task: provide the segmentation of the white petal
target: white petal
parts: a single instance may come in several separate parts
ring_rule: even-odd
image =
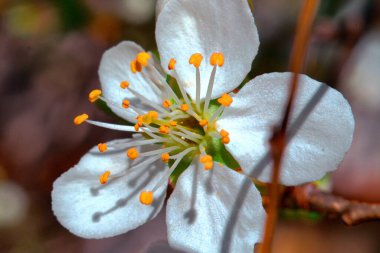
[[[350,106],[345,98],[337,91],[323,84],[304,75],[300,75],[299,87],[290,122],[289,129],[291,137],[282,163],[281,182],[286,185],[295,185],[320,179],[326,172],[336,169],[351,144],[354,127],[354,120]],[[268,147],[268,141],[271,136],[272,128],[278,124],[282,119],[288,95],[289,81],[292,75],[291,73],[271,73],[257,77],[245,85],[239,93],[233,97],[234,101],[230,107],[226,109],[218,123],[218,128],[227,130],[230,134],[231,141],[226,147],[240,164],[245,171],[263,181],[269,182],[271,177],[271,158]]]
[[[103,93],[103,97],[115,104],[109,108],[114,112],[121,117],[130,121],[134,122],[137,115],[132,109],[126,109],[122,107],[122,103],[123,99],[128,99],[132,105],[140,109],[144,112],[153,109],[147,105],[144,104],[131,93],[130,91],[121,89],[119,85],[123,81],[128,81],[131,88],[143,95],[149,100],[160,104],[162,102],[159,95],[153,90],[149,84],[149,80],[147,79],[140,73],[133,74],[130,69],[130,62],[135,59],[136,55],[140,52],[145,51],[144,49],[135,43],[130,41],[124,41],[106,51],[103,55],[100,64],[99,71],[99,75]],[[146,68],[142,71],[145,72]]]
[[[155,200],[151,206],[146,206],[140,203],[139,198],[140,191],[151,190],[154,185],[161,179],[164,171],[164,167],[161,160],[148,166],[143,167],[128,175],[114,180],[110,179],[105,185],[101,185],[99,181],[99,176],[107,170],[111,170],[111,177],[124,171],[131,165],[123,150],[109,149],[106,153],[100,153],[95,146],[83,157],[77,165],[61,175],[54,183],[52,194],[52,208],[55,215],[61,224],[75,234],[82,237],[89,238],[101,238],[114,236],[126,232],[139,226],[155,217],[162,207],[166,193],[166,184],[157,190]],[[108,142],[108,147],[116,143],[124,140]],[[137,161],[131,164],[136,164]]]
[[[164,7],[169,0],[157,0],[156,5],[156,17],[158,17]]]
[[[176,68],[180,81],[192,98],[195,98],[196,76],[194,66],[189,64],[189,57],[195,53],[200,53],[205,57],[200,67],[201,73],[201,98],[205,97],[210,75],[212,68],[209,62],[209,58],[213,52],[222,52],[225,57],[225,65],[217,70],[215,85],[212,95],[213,98],[219,97],[223,93],[231,91],[241,83],[251,68],[251,64],[257,52],[259,44],[257,29],[247,1],[243,0],[232,1],[230,0],[176,0],[167,2],[158,17],[156,27],[156,39],[161,58],[161,62],[164,69],[170,73],[167,68],[170,58],[176,58]]]
[[[265,212],[262,206],[262,201],[259,193],[252,182],[246,177],[221,165],[215,164],[213,169],[209,171],[204,170],[201,165],[192,164],[180,177],[167,205],[167,214],[168,236],[169,244],[173,247],[191,252],[203,252],[207,253],[220,252],[253,252],[254,244],[261,239],[261,233],[265,216]]]

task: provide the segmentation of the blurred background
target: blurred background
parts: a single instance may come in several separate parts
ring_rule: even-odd
[[[0,217],[0,253],[40,252],[89,252],[93,253],[122,252],[168,252],[165,222],[163,212],[149,224],[121,236],[100,240],[85,240],[72,235],[58,223],[52,213],[50,193],[53,181],[63,172],[73,166],[88,149],[98,143],[122,137],[119,133],[88,126],[75,127],[72,122],[73,117],[85,111],[94,118],[104,121],[112,121],[113,117],[87,101],[88,92],[99,86],[97,70],[102,53],[108,48],[123,40],[133,40],[148,50],[156,51],[154,34],[155,18],[155,0],[0,0]],[[322,0],[313,31],[305,72],[312,77],[341,91],[350,102],[357,122],[353,145],[338,170],[328,178],[327,189],[337,195],[353,200],[380,204],[380,0]],[[345,226],[341,221],[328,218],[319,214],[313,215],[297,210],[284,210],[275,238],[274,252],[289,253],[321,252],[332,253],[380,253],[380,222],[368,222],[352,227]],[[261,40],[260,50],[254,62],[250,78],[266,72],[286,71],[301,0],[253,0],[254,13]]]

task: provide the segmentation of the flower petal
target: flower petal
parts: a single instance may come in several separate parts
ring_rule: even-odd
[[[246,177],[221,165],[215,164],[213,169],[208,171],[204,170],[198,163],[192,164],[180,177],[167,205],[167,214],[168,236],[169,244],[173,247],[190,252],[231,252],[227,249],[233,249],[233,252],[253,252],[254,244],[260,240],[265,214],[262,204],[261,196],[251,181]]]
[[[176,68],[180,82],[185,88],[192,98],[195,98],[196,90],[196,72],[194,66],[189,64],[189,59],[192,54],[196,53],[200,53],[205,57],[200,67],[201,75],[201,98],[205,97],[210,75],[213,67],[209,63],[210,56],[214,52],[222,52],[225,57],[224,66],[217,70],[214,89],[212,94],[212,98],[218,97],[223,93],[231,91],[241,83],[251,68],[251,64],[257,52],[259,44],[257,29],[247,1],[215,0],[194,0],[190,1],[186,0],[176,0],[167,2],[158,17],[156,27],[156,39],[161,58],[161,63],[168,74],[172,74],[167,68],[170,59],[175,58],[177,63]]]
[[[136,55],[140,52],[144,51],[144,49],[135,43],[130,41],[124,41],[106,51],[103,55],[100,64],[99,71],[99,75],[103,93],[103,96],[115,105],[110,107],[114,113],[129,121],[134,122],[137,115],[132,109],[126,109],[122,107],[122,101],[127,98],[131,104],[145,112],[152,109],[149,105],[143,103],[133,95],[129,90],[120,88],[120,83],[127,80],[130,84],[132,89],[143,95],[149,100],[159,104],[162,102],[159,94],[156,93],[149,84],[150,80],[145,77],[142,73],[133,74],[130,69],[130,62],[135,59]],[[145,68],[142,72],[146,72]]]
[[[162,207],[166,193],[166,185],[159,188],[155,194],[156,198],[152,205],[146,206],[140,203],[139,198],[140,191],[149,190],[161,179],[164,172],[164,167],[161,161],[140,168],[126,176],[112,179],[111,177],[123,172],[133,164],[137,162],[131,163],[125,154],[124,150],[113,149],[112,146],[122,142],[127,143],[132,140],[117,140],[107,144],[109,148],[105,153],[100,153],[95,146],[86,154],[75,167],[64,173],[54,182],[52,194],[52,208],[55,215],[61,224],[73,233],[79,236],[87,238],[101,238],[114,236],[126,232],[139,226],[155,217]],[[107,169],[111,172],[110,180],[104,185],[100,185],[99,178]]]
[[[354,127],[354,120],[350,106],[345,98],[337,91],[324,84],[300,74],[299,86],[288,129],[290,138],[282,164],[281,175],[281,183],[287,185],[296,185],[316,180],[324,176],[326,172],[336,169],[351,144]],[[245,172],[265,182],[270,182],[272,167],[268,141],[271,136],[272,128],[281,122],[287,101],[290,79],[293,73],[271,73],[257,77],[245,85],[235,97],[233,104],[225,110],[218,123],[218,128],[227,130],[230,134],[231,141],[226,147],[240,164]]]

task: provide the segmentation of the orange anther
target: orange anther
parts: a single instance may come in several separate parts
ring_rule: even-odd
[[[172,127],[176,127],[177,126],[177,122],[175,121],[170,121],[169,123]]]
[[[170,130],[169,126],[165,125],[161,125],[159,128],[159,132],[164,134],[168,134]]]
[[[207,170],[211,170],[213,167],[213,162],[207,162],[205,163],[204,164],[204,169]]]
[[[181,110],[185,112],[189,110],[189,106],[186,104],[182,104],[181,106]]]
[[[203,118],[200,122],[199,120],[199,125],[203,127],[207,125],[208,123],[208,121],[204,119]]]
[[[171,156],[167,153],[163,153],[161,156],[162,161],[166,163],[169,161],[170,157]]]
[[[104,152],[107,150],[107,145],[104,143],[99,143],[98,146],[98,150],[103,153]]]
[[[134,125],[134,127],[135,131],[139,131],[140,125],[138,123]]]
[[[91,91],[88,96],[90,102],[93,103],[97,100],[99,99],[99,98],[102,93],[102,91],[98,89],[95,89]]]
[[[131,61],[130,65],[130,69],[132,73],[141,72],[142,70],[142,65],[138,62],[136,61],[138,60],[134,60],[132,61]]]
[[[165,108],[169,108],[172,104],[169,100],[164,100],[162,104]]]
[[[222,137],[226,137],[230,135],[229,134],[226,130],[222,129],[220,132],[220,134]]]
[[[222,137],[221,141],[223,142],[221,143],[227,144],[231,141],[230,140],[229,136],[224,136],[226,137]]]
[[[82,114],[77,116],[74,118],[74,124],[79,125],[86,121],[87,120],[89,116],[86,114]]]
[[[148,53],[146,52],[142,52],[138,53],[136,57],[136,61],[144,67],[146,67],[148,64],[148,62],[151,57],[152,56]]]
[[[110,175],[112,173],[109,171],[107,171],[103,173],[99,178],[100,183],[103,185],[107,183]]]
[[[120,84],[120,86],[123,90],[124,89],[128,88],[130,84],[128,84],[130,83],[126,81],[122,81]]]
[[[224,93],[226,94],[223,94],[218,100],[217,99],[218,103],[222,104],[222,105],[227,107],[230,106],[233,101],[232,97],[228,94]]]
[[[122,102],[122,107],[127,109],[128,107],[129,109],[130,104],[131,103],[127,100],[125,98]]]
[[[224,55],[221,53],[214,52],[214,54],[213,52],[210,58],[210,63],[212,66],[219,65],[217,66],[222,67],[224,64]]]
[[[143,116],[139,115],[135,118],[137,119],[137,125],[141,127],[143,124]]]
[[[168,64],[168,69],[171,70],[175,69],[176,60],[173,58],[171,58]]]
[[[206,155],[200,157],[200,160],[199,160],[201,163],[212,162],[213,160],[212,156],[206,154]]]
[[[202,54],[198,53],[196,53],[192,55],[191,56],[189,59],[189,64],[191,64],[195,67],[198,68],[200,65],[203,59],[203,58]]]
[[[136,159],[139,155],[139,153],[136,148],[130,148],[129,150],[128,148],[127,155],[131,160],[132,160]]]
[[[237,171],[239,173],[243,172],[243,169],[241,168],[236,168],[235,171]]]
[[[152,204],[153,200],[153,192],[151,191],[144,191],[140,193],[140,197],[139,198],[140,202],[145,205],[149,205]]]

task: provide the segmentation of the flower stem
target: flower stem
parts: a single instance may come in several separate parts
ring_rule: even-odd
[[[281,170],[281,164],[286,144],[286,134],[289,120],[297,90],[299,76],[304,62],[312,24],[319,4],[319,0],[305,0],[303,7],[301,10],[298,21],[296,35],[294,41],[289,67],[291,72],[294,72],[291,82],[287,104],[283,119],[280,126],[274,130],[270,143],[271,151],[273,159],[273,166],[271,182],[269,190],[269,199],[268,214],[265,225],[263,242],[260,249],[260,253],[270,253],[271,249],[272,241],[274,234],[278,216],[279,188],[279,178]]]

